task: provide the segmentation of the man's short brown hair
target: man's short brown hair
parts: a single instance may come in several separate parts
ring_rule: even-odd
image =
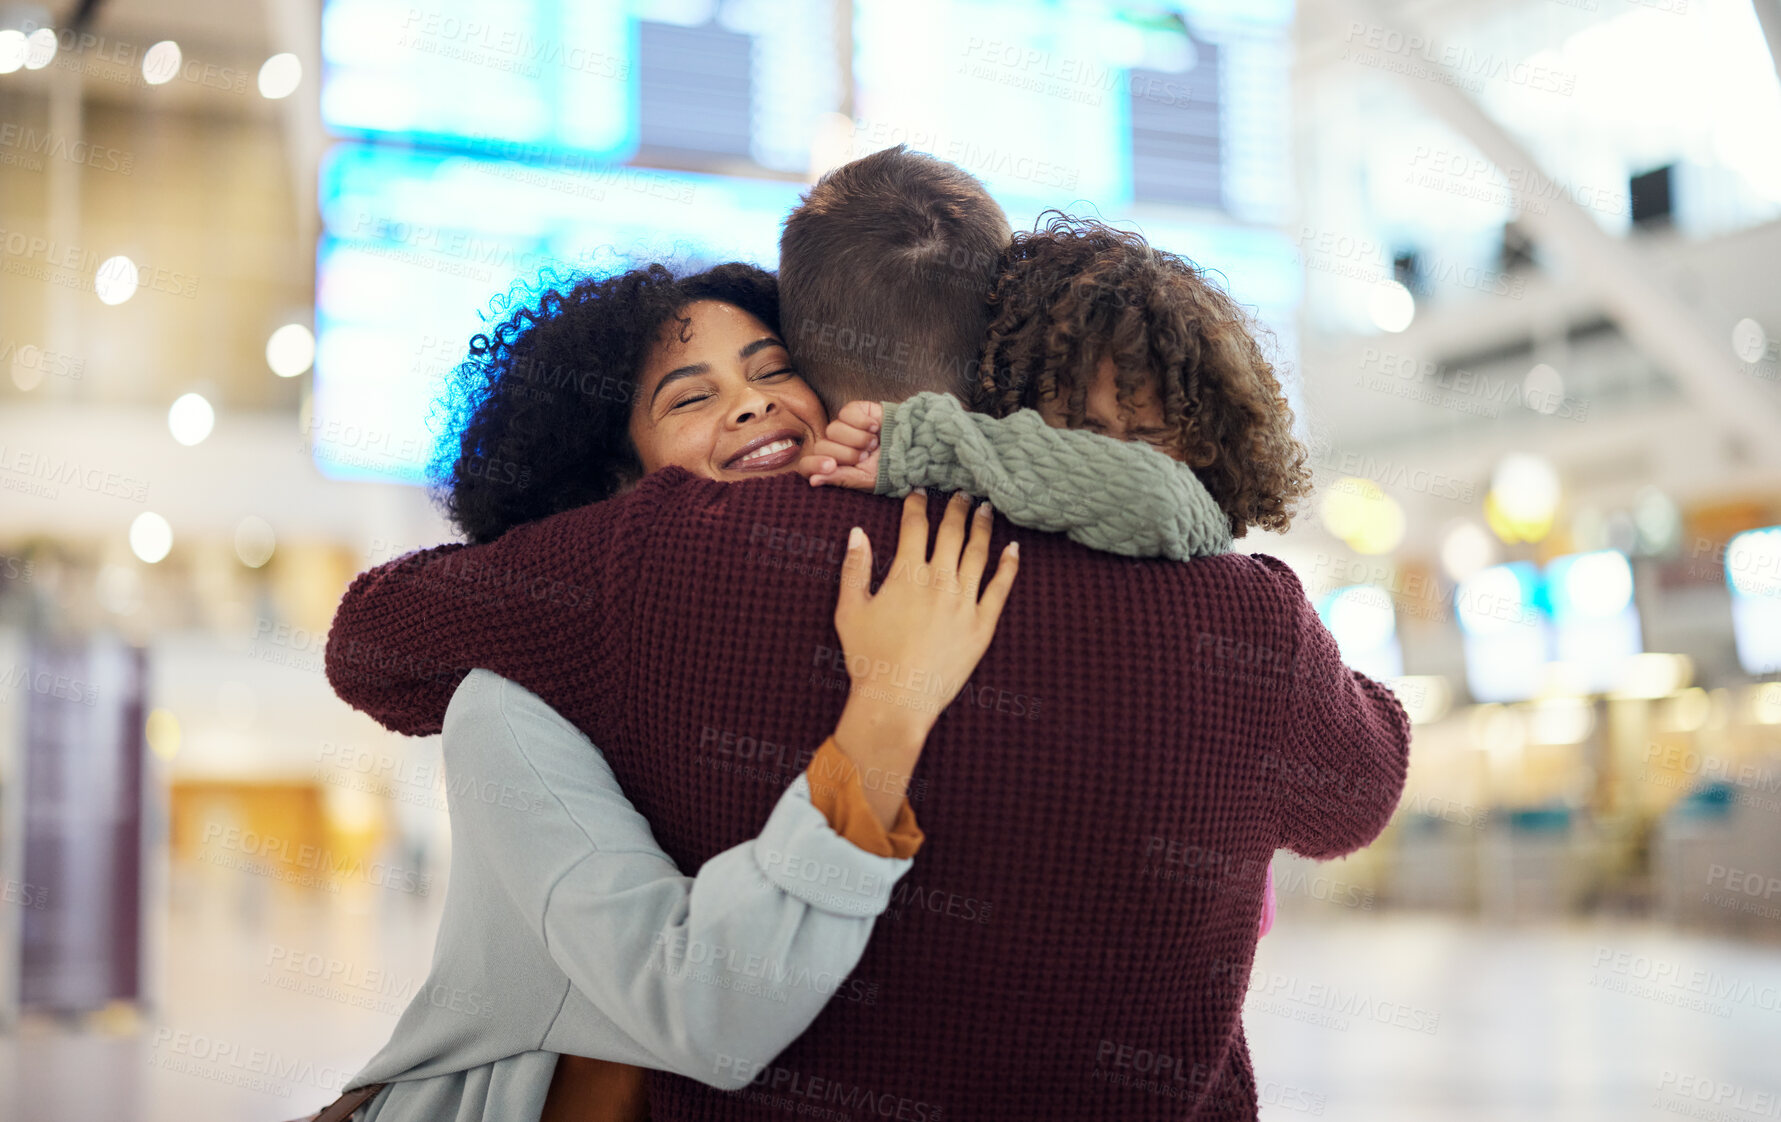
[[[964,400],[974,383],[990,315],[986,299],[1011,233],[1007,217],[978,180],[957,166],[899,145],[845,164],[824,175],[785,221],[780,244],[781,329],[800,371],[832,412],[851,399],[901,400],[924,390],[951,392]]]

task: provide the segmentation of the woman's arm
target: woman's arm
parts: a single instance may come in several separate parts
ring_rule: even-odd
[[[896,881],[910,868],[910,859],[874,856],[836,833],[809,799],[809,780],[801,776],[782,796],[758,837],[711,858],[690,878],[682,875],[658,845],[594,745],[563,717],[525,689],[484,670],[466,677],[447,713],[444,743],[455,831],[513,900],[570,981],[605,1018],[583,1025],[557,1025],[552,1033],[587,1039],[591,1053],[616,1030],[603,1058],[631,1059],[639,1047],[665,1069],[723,1088],[738,1088],[808,1027],[855,965]],[[536,793],[529,799],[490,800],[461,793],[508,789]],[[826,871],[818,880],[797,875],[810,867]]]
[[[878,443],[858,466],[869,470],[877,494],[900,496],[919,486],[986,496],[1013,523],[1039,530],[1058,531],[1093,549],[1129,556],[1181,559],[1225,552],[1232,548],[1229,521],[1191,469],[1144,443],[1120,441],[1098,433],[1050,427],[1038,413],[1026,409],[1003,418],[971,413],[952,395],[925,391],[901,403],[851,403],[839,413],[815,451],[838,458],[837,439],[860,431],[852,422],[880,412]],[[799,466],[815,470],[812,456]]]

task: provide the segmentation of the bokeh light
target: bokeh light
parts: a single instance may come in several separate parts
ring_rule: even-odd
[[[1395,280],[1387,280],[1380,283],[1372,289],[1368,302],[1368,311],[1373,324],[1384,332],[1399,333],[1407,329],[1415,318],[1416,304],[1414,296],[1406,286]]]
[[[182,739],[181,726],[175,714],[168,710],[158,708],[151,711],[146,718],[144,731],[149,748],[159,758],[165,761],[172,761],[179,755]]]
[[[108,305],[118,305],[130,299],[138,288],[139,273],[135,264],[128,256],[118,255],[105,260],[96,271],[94,285],[96,293],[101,301]]]
[[[1753,364],[1760,362],[1766,356],[1769,346],[1769,339],[1765,328],[1754,319],[1744,318],[1735,325],[1732,334],[1732,346],[1734,354],[1743,362]]]
[[[260,568],[270,560],[276,549],[276,536],[272,526],[264,519],[257,516],[246,516],[237,526],[234,538],[235,551],[240,562],[250,568]]]
[[[1442,538],[1441,560],[1444,571],[1455,582],[1464,581],[1479,571],[1495,563],[1498,556],[1497,542],[1483,526],[1467,518],[1451,524]]]
[[[315,355],[315,339],[308,327],[294,323],[282,326],[273,332],[268,340],[266,348],[266,361],[274,374],[282,378],[291,378],[301,375],[312,366]]]
[[[26,50],[23,65],[30,70],[40,70],[51,64],[58,50],[58,40],[56,32],[52,29],[46,27],[34,29],[26,38]]]
[[[301,82],[303,70],[301,62],[296,55],[289,53],[279,53],[267,59],[259,71],[257,82],[260,94],[271,101],[287,97],[297,89]]]
[[[172,80],[179,72],[182,62],[182,53],[177,43],[171,40],[163,40],[152,45],[144,54],[142,68],[144,80],[151,85],[162,85]]]
[[[1494,472],[1485,505],[1485,513],[1492,530],[1505,542],[1536,542],[1544,538],[1551,530],[1560,499],[1560,484],[1557,472],[1548,460],[1538,455],[1519,453],[1504,457]]]
[[[177,398],[169,409],[168,420],[169,429],[175,440],[182,445],[193,446],[205,440],[213,431],[215,420],[214,409],[208,400],[200,394],[194,392],[184,394]]]
[[[0,29],[0,75],[15,73],[25,65],[28,49],[25,33],[13,28]]]
[[[1370,555],[1390,553],[1403,540],[1406,524],[1403,508],[1373,480],[1360,477],[1344,477],[1328,488],[1322,500],[1321,514],[1326,528],[1357,552]]]
[[[171,524],[160,514],[150,511],[144,511],[131,522],[129,533],[129,544],[136,557],[146,563],[155,564],[166,558],[172,549],[173,535]]]

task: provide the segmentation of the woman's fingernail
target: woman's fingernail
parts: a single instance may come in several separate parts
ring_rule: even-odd
[[[1019,554],[1019,542],[1011,542],[1006,548],[1005,552],[1010,559],[1018,560]]]
[[[989,517],[992,513],[992,509],[990,501],[986,500],[978,506],[977,514],[981,517]]]
[[[920,496],[925,499],[928,493],[926,487],[917,487],[912,489],[912,493]]]
[[[848,540],[848,547],[850,550],[859,548],[864,540],[864,534],[862,528],[856,526],[850,529]]]

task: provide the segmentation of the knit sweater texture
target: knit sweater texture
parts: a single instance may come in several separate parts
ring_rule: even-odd
[[[854,972],[875,1000],[833,1000],[807,1031],[741,1091],[722,1092],[667,1073],[651,1073],[652,1116],[664,1120],[768,1120],[808,1106],[860,1119],[1255,1119],[1256,1087],[1241,1023],[1268,863],[1276,847],[1327,859],[1367,845],[1395,810],[1407,767],[1409,720],[1389,689],[1346,667],[1290,568],[1270,556],[1229,553],[1179,562],[1118,558],[1054,535],[1018,529],[996,516],[991,556],[1013,537],[1022,541],[1022,569],[988,654],[933,729],[910,793],[928,840]],[[799,747],[822,742],[839,718],[849,683],[831,618],[848,528],[865,528],[881,576],[891,561],[901,509],[882,497],[812,488],[795,476],[724,485],[670,467],[621,497],[520,527],[488,546],[445,546],[394,561],[357,578],[338,613],[327,651],[328,677],[343,698],[400,732],[434,732],[464,667],[486,667],[534,691],[593,739],[666,853],[686,869],[754,835],[802,764]]]
[[[1037,411],[1021,410],[1001,419],[970,412],[951,394],[923,392],[901,403],[884,402],[876,493],[902,497],[918,485],[985,496],[1018,526],[1065,533],[1090,548],[1132,557],[1162,557],[1177,560],[1226,552],[1233,546],[1229,520],[1190,468],[1144,443],[1117,441],[1089,431],[1051,428]]]

